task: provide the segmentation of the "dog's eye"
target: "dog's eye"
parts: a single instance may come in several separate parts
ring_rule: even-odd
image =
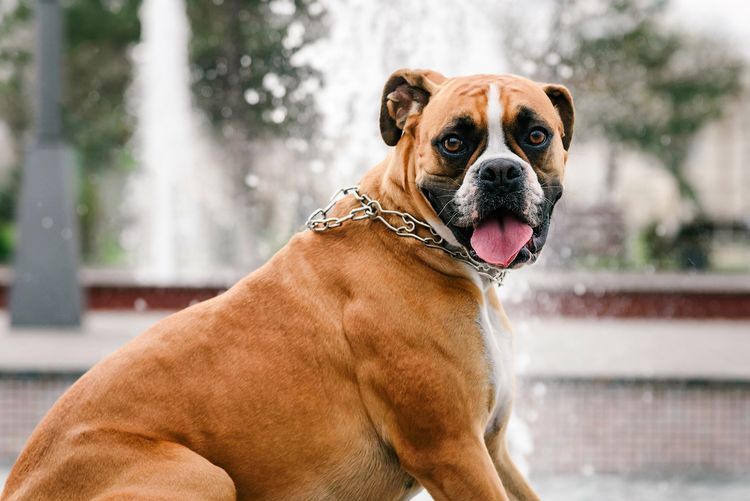
[[[537,128],[532,130],[531,130],[528,136],[528,142],[533,145],[537,146],[542,144],[547,140],[547,135],[545,131],[541,129]]]
[[[449,136],[442,141],[443,150],[450,154],[457,154],[461,153],[465,150],[466,146],[462,140],[456,136]]]

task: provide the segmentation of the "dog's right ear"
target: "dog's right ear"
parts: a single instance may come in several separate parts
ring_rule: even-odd
[[[575,109],[572,96],[570,92],[565,86],[557,84],[543,84],[542,88],[554,106],[560,117],[563,125],[563,133],[562,140],[563,146],[566,151],[569,149],[573,134],[574,128],[574,123]]]
[[[442,74],[433,71],[401,69],[393,73],[386,83],[382,94],[380,116],[380,127],[381,135],[386,144],[390,146],[395,146],[401,137],[409,117],[420,113],[431,97],[446,79]]]

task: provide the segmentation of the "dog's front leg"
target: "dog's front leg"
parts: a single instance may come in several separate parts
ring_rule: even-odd
[[[512,459],[507,448],[505,436],[503,432],[498,432],[487,439],[487,447],[490,453],[492,460],[505,488],[507,489],[510,499],[514,501],[540,501],[538,496],[518,469]]]
[[[471,436],[441,440],[436,446],[420,447],[413,444],[402,444],[396,447],[396,452],[404,468],[422,484],[436,501],[459,501],[463,500],[482,501],[508,501],[508,496],[493,465],[492,460],[482,440]]]

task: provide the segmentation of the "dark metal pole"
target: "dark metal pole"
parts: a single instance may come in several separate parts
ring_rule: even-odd
[[[36,11],[37,40],[35,57],[37,70],[35,115],[36,139],[41,142],[57,143],[61,140],[61,121],[60,104],[62,96],[61,81],[62,77],[61,66],[63,39],[63,30],[60,5],[57,0],[38,0]]]
[[[36,20],[36,87],[34,135],[25,159],[22,176],[17,225],[18,233],[14,263],[15,277],[10,296],[11,323],[15,326],[47,326],[72,327],[80,325],[81,317],[82,294],[77,276],[79,260],[78,225],[74,206],[76,198],[76,179],[72,151],[65,143],[62,136],[61,108],[62,82],[61,62],[63,42],[63,28],[61,8],[58,0],[37,0],[35,12]]]

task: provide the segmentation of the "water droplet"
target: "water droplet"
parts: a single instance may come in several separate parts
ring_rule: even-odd
[[[310,4],[308,8],[308,11],[311,16],[316,16],[321,15],[324,9],[323,5],[319,2],[315,2],[315,3]]]
[[[287,115],[287,111],[285,107],[278,107],[271,111],[269,115],[270,120],[274,123],[278,124],[282,123],[285,119]]]
[[[281,78],[275,73],[270,72],[263,76],[262,84],[264,88],[268,90],[274,97],[279,98],[283,97],[286,93],[286,88],[282,82]]]
[[[244,180],[246,185],[250,188],[256,188],[260,185],[260,180],[258,176],[254,174],[250,174],[246,175]]]
[[[543,398],[546,394],[547,390],[547,388],[545,384],[540,382],[538,382],[533,385],[532,392],[534,398],[539,399]]]
[[[286,35],[281,44],[288,50],[292,50],[302,45],[304,41],[305,28],[303,24],[299,21],[295,21],[288,26]]]
[[[560,77],[564,79],[570,79],[573,75],[573,68],[567,65],[561,65],[558,70]]]
[[[247,89],[244,93],[244,98],[245,100],[248,104],[253,105],[257,104],[260,100],[260,96],[258,92],[256,90],[252,89]]]
[[[310,162],[310,171],[316,174],[322,173],[324,169],[324,163],[320,160],[317,160],[317,159]]]
[[[584,295],[585,294],[587,290],[586,286],[582,283],[581,284],[580,282],[575,284],[573,290],[575,295],[580,296]]]
[[[285,144],[289,149],[300,152],[304,152],[308,150],[309,146],[308,142],[303,139],[297,138],[290,138],[286,140]]]
[[[545,57],[545,61],[548,65],[553,66],[555,66],[559,64],[561,60],[561,58],[559,54],[555,53],[550,53]]]
[[[147,309],[148,305],[145,299],[141,298],[137,298],[134,302],[134,309],[139,312],[143,312]]]
[[[296,8],[294,2],[290,0],[272,0],[268,5],[271,12],[277,15],[286,16],[291,16],[296,12]]]
[[[534,61],[527,60],[522,63],[521,68],[522,72],[527,75],[530,75],[535,73],[537,69],[537,65]]]
[[[45,229],[49,229],[53,227],[54,223],[53,219],[50,217],[44,217],[41,222],[42,227]]]

